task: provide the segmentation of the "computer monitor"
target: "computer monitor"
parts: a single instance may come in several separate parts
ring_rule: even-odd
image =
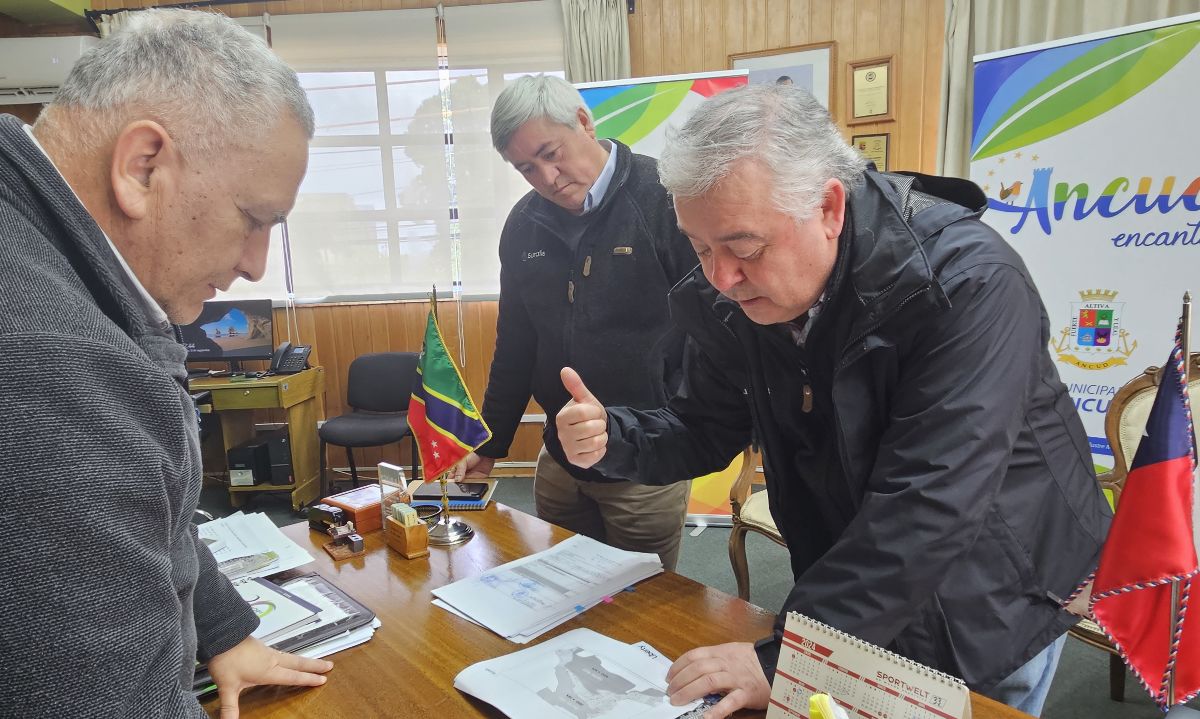
[[[272,327],[272,304],[270,299],[252,299],[248,300],[225,300],[205,302],[201,313],[192,324],[181,326],[184,343],[188,350],[187,361],[229,361],[235,370],[240,360],[254,360],[271,359],[274,349]]]

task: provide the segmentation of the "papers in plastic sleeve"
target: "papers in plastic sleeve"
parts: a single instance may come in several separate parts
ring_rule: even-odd
[[[435,604],[467,618],[514,642],[524,643],[561,624],[629,586],[664,571],[657,554],[633,552],[617,549],[581,535],[576,535],[546,550],[505,564],[473,577],[434,590]]]

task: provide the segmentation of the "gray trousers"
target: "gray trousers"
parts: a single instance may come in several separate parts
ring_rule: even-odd
[[[620,549],[658,554],[666,570],[674,570],[677,565],[691,482],[687,481],[665,486],[647,486],[628,481],[616,482],[589,482],[576,480],[546,452],[544,446],[538,456],[534,489],[536,512],[539,518]]]

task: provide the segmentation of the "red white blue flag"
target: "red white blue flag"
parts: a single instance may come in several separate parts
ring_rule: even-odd
[[[1196,526],[1196,444],[1185,378],[1185,362],[1181,324],[1171,356],[1165,366],[1145,430],[1128,473],[1092,585],[1091,614],[1112,641],[1138,679],[1159,705],[1165,708],[1186,701],[1200,693],[1200,607],[1188,609],[1190,590],[1197,584],[1198,560]],[[1174,695],[1168,691],[1168,677],[1175,670]],[[1178,600],[1172,608],[1172,584],[1178,584]]]

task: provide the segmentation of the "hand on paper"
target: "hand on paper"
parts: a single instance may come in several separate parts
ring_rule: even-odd
[[[695,648],[681,656],[672,666],[668,673],[668,694],[673,705],[682,705],[700,699],[709,694],[724,694],[723,698],[705,713],[705,719],[723,719],[741,708],[766,709],[772,690],[764,675],[752,643],[728,643],[716,646]]]
[[[261,685],[320,686],[327,680],[322,674],[331,670],[334,664],[325,660],[304,658],[272,649],[253,637],[248,637],[240,643],[227,651],[212,658],[209,662],[209,671],[218,688],[221,719],[235,719],[239,716],[238,699],[242,690]]]
[[[566,366],[561,371],[560,376],[564,386],[573,398],[560,410],[556,418],[559,439],[568,461],[577,466],[587,468],[597,463],[604,456],[608,440],[607,425],[607,415],[603,406],[589,391],[576,371]]]
[[[487,479],[490,475],[496,462],[496,458],[483,457],[471,452],[461,461],[451,469],[449,479],[456,482],[474,479]]]

